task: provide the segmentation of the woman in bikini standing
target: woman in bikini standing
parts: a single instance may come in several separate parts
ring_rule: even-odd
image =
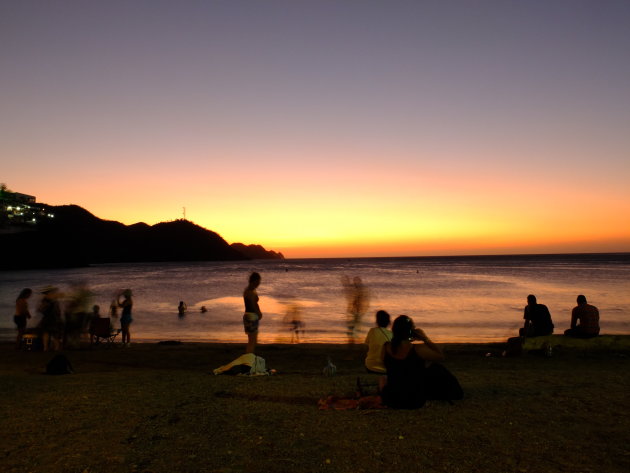
[[[253,271],[249,278],[249,285],[244,289],[243,295],[245,310],[243,317],[244,330],[248,337],[248,341],[246,349],[246,353],[254,353],[257,341],[259,322],[262,317],[262,313],[259,307],[258,301],[259,299],[256,289],[260,285],[261,277],[259,273]]]

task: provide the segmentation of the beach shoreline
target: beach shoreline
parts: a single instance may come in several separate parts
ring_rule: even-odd
[[[284,472],[307,471],[363,472],[420,471],[473,472],[539,472],[544,471],[621,472],[630,470],[629,396],[630,351],[558,349],[550,359],[533,353],[513,358],[498,357],[503,344],[447,344],[445,366],[457,376],[465,392],[464,400],[453,403],[431,401],[422,409],[410,411],[387,409],[347,410],[318,410],[318,401],[329,396],[356,397],[357,380],[369,385],[377,382],[379,376],[367,373],[362,363],[366,347],[323,344],[259,345],[257,353],[277,375],[252,377],[213,375],[211,371],[243,354],[245,343],[188,343],[176,344],[138,343],[126,348],[119,346],[64,351],[76,373],[57,377],[41,374],[54,353],[16,351],[11,343],[0,343],[0,368],[3,430],[8,440],[1,443],[5,472],[160,472],[183,471],[218,472]],[[328,356],[337,365],[337,374],[331,378],[322,375]]]

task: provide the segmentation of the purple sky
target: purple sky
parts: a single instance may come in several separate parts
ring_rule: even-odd
[[[78,203],[102,218],[153,223],[180,217],[184,206],[190,219],[223,235],[229,241],[257,242],[294,256],[331,255],[354,249],[356,254],[406,254],[559,250],[630,250],[630,1],[622,1],[182,1],[107,1],[2,1],[0,5],[0,180],[16,191],[32,194],[51,204]]]

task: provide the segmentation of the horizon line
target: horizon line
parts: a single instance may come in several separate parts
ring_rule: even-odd
[[[580,256],[613,255],[626,255],[630,256],[630,251],[609,251],[607,252],[593,252],[545,253],[511,253],[467,254],[439,255],[418,255],[396,256],[355,256],[305,257],[286,257],[282,260],[268,260],[271,261],[302,260],[333,259],[396,259],[435,258],[477,258],[500,257],[521,257],[525,256],[529,257],[552,256]]]

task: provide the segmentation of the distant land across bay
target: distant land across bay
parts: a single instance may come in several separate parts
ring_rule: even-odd
[[[100,219],[85,209],[75,205],[46,206],[46,210],[55,217],[39,219],[37,224],[3,229],[0,235],[0,270],[73,267],[109,263],[189,261],[230,261],[256,259],[284,259],[283,253],[267,250],[258,244],[228,243],[218,234],[184,219],[150,225],[143,223],[125,225],[119,222]]]

